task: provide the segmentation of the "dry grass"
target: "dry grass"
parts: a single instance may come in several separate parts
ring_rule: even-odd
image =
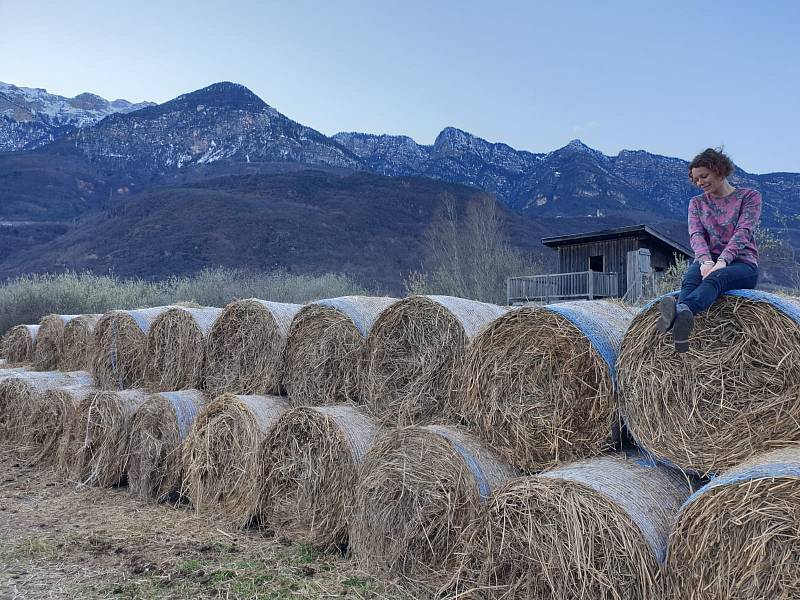
[[[308,543],[321,550],[338,550],[346,548],[359,466],[380,431],[378,423],[359,409],[348,405],[295,408],[285,413],[277,422],[265,440],[262,459],[264,487],[261,510],[265,522],[279,533],[293,540]]]
[[[293,317],[301,309],[302,305],[270,302],[256,299],[236,300],[227,305],[212,327],[207,340],[206,386],[210,393],[219,394],[224,392],[238,394],[281,394],[283,387],[283,377],[285,361],[284,353],[289,327]]]
[[[274,423],[289,407],[287,399],[274,396],[239,396],[227,394],[214,399],[198,416],[183,446],[184,479],[181,493],[190,500],[197,511],[218,516],[238,527],[247,527],[258,516],[261,488],[259,476],[262,472],[260,448]]]
[[[594,600],[650,600],[657,597],[659,566],[664,556],[670,526],[679,507],[688,495],[689,485],[679,472],[649,465],[637,456],[612,455],[571,463],[540,475],[515,479],[494,492],[479,516],[465,532],[461,546],[463,554],[460,567],[451,584],[461,598],[526,598],[546,600],[571,600],[575,598],[590,598]]]
[[[556,306],[560,313],[546,307],[517,309],[495,320],[476,337],[468,349],[454,399],[454,409],[477,435],[517,467],[531,473],[551,467],[558,463],[597,455],[608,449],[614,441],[613,431],[618,430],[619,418],[612,374],[609,365],[590,339],[570,318],[580,318],[604,328],[603,340],[616,349],[632,317],[631,313],[619,304],[601,301],[564,302]]]
[[[82,484],[103,487],[109,487],[124,484],[126,480],[126,473],[129,454],[129,438],[135,414],[138,409],[148,398],[148,394],[141,389],[116,391],[101,391],[87,397],[78,404],[69,430],[63,438],[64,447],[59,452],[59,458],[72,466],[67,470],[70,477]]]
[[[12,363],[26,363],[32,361],[36,337],[39,329],[39,325],[18,325],[13,327],[5,334],[0,342],[0,354]]]
[[[35,395],[31,398],[30,418],[19,424],[19,445],[21,457],[27,464],[43,467],[56,463],[59,446],[80,402],[94,395],[98,390],[90,386],[52,388]]]
[[[145,376],[148,388],[154,391],[167,391],[204,388],[204,377],[206,338],[217,317],[222,313],[222,309],[209,307],[203,308],[171,307],[156,318],[153,322],[148,333]]]
[[[64,325],[62,349],[59,362],[59,369],[67,371],[82,370],[91,370],[93,357],[95,353],[94,340],[94,328],[102,315],[98,314],[78,315]]]
[[[670,538],[663,598],[705,600],[750,600],[787,599],[800,597],[800,445],[757,455],[715,479],[682,507]]]
[[[152,308],[126,311],[116,310],[104,314],[95,326],[95,352],[92,362],[92,370],[97,386],[105,389],[144,388],[147,345],[147,335],[154,320],[171,307],[164,306]]]
[[[364,387],[372,412],[385,424],[391,426],[429,423],[445,417],[453,374],[461,369],[468,342],[488,323],[507,312],[506,308],[474,301],[444,296],[411,296],[396,303],[382,313],[372,330],[367,341]]]
[[[202,392],[195,390],[159,393],[151,395],[137,411],[133,423],[130,438],[130,458],[128,462],[128,482],[131,493],[144,500],[165,501],[180,489],[182,478],[182,456],[183,442],[188,434],[197,416],[207,404],[206,396]]]
[[[387,579],[398,580],[411,589],[430,590],[440,586],[454,564],[454,554],[460,534],[477,513],[486,496],[495,488],[517,475],[516,471],[470,436],[453,428],[433,426],[413,426],[390,432],[376,441],[365,457],[356,490],[354,514],[350,531],[350,546],[359,566],[368,572]]]
[[[618,377],[621,410],[629,429],[642,446],[686,470],[692,470],[704,475],[726,470],[748,458],[753,452],[764,451],[800,441],[800,324],[770,304],[733,296],[723,296],[706,312],[696,316],[690,351],[684,354],[675,354],[671,335],[660,335],[655,328],[659,312],[655,306],[639,314],[625,336],[618,362]]]
[[[91,386],[91,377],[88,373],[79,371],[70,373],[55,372],[32,372],[18,373],[11,377],[1,378],[0,383],[0,440],[17,440],[21,432],[20,428],[31,420],[34,405],[32,400],[35,395],[50,389],[80,385]]]
[[[64,315],[50,314],[41,319],[33,350],[33,364],[35,369],[42,371],[49,371],[58,368],[63,354],[63,337],[66,324],[78,315]]]
[[[351,403],[363,403],[360,384],[364,360],[365,339],[379,314],[394,302],[393,298],[377,297],[348,296],[315,302],[306,306],[296,314],[289,331],[286,348],[286,370],[284,384],[294,406]]]

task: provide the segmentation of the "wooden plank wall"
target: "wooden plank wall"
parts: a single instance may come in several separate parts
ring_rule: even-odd
[[[600,241],[561,246],[559,250],[559,268],[562,273],[585,271],[589,269],[589,256],[604,255],[604,272],[617,272],[618,288],[621,297],[627,291],[626,264],[627,251],[639,249],[639,240],[635,237],[626,237]]]

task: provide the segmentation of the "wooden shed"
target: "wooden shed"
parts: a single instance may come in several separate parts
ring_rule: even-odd
[[[592,232],[543,238],[542,244],[559,251],[559,273],[529,277],[516,277],[508,280],[508,302],[512,304],[528,301],[549,301],[582,298],[624,297],[632,285],[641,285],[642,274],[658,275],[675,262],[676,255],[681,259],[693,259],[691,249],[647,225],[638,225]]]

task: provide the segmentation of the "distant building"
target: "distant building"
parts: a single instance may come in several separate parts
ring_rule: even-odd
[[[637,301],[645,292],[646,281],[655,281],[677,258],[690,260],[694,257],[691,249],[645,224],[585,233],[551,237],[542,239],[543,244],[559,252],[559,273],[527,277],[513,277],[508,280],[508,304],[519,304],[530,301],[548,302],[573,299],[624,298]]]

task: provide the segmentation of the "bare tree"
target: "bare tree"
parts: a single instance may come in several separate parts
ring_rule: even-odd
[[[483,196],[467,205],[460,216],[452,197],[444,198],[442,207],[425,234],[425,270],[410,274],[406,279],[406,290],[411,293],[429,293],[444,294],[502,304],[506,302],[506,277],[514,275],[529,275],[543,272],[541,261],[525,254],[511,245],[505,232],[505,222],[496,202],[491,196]]]

